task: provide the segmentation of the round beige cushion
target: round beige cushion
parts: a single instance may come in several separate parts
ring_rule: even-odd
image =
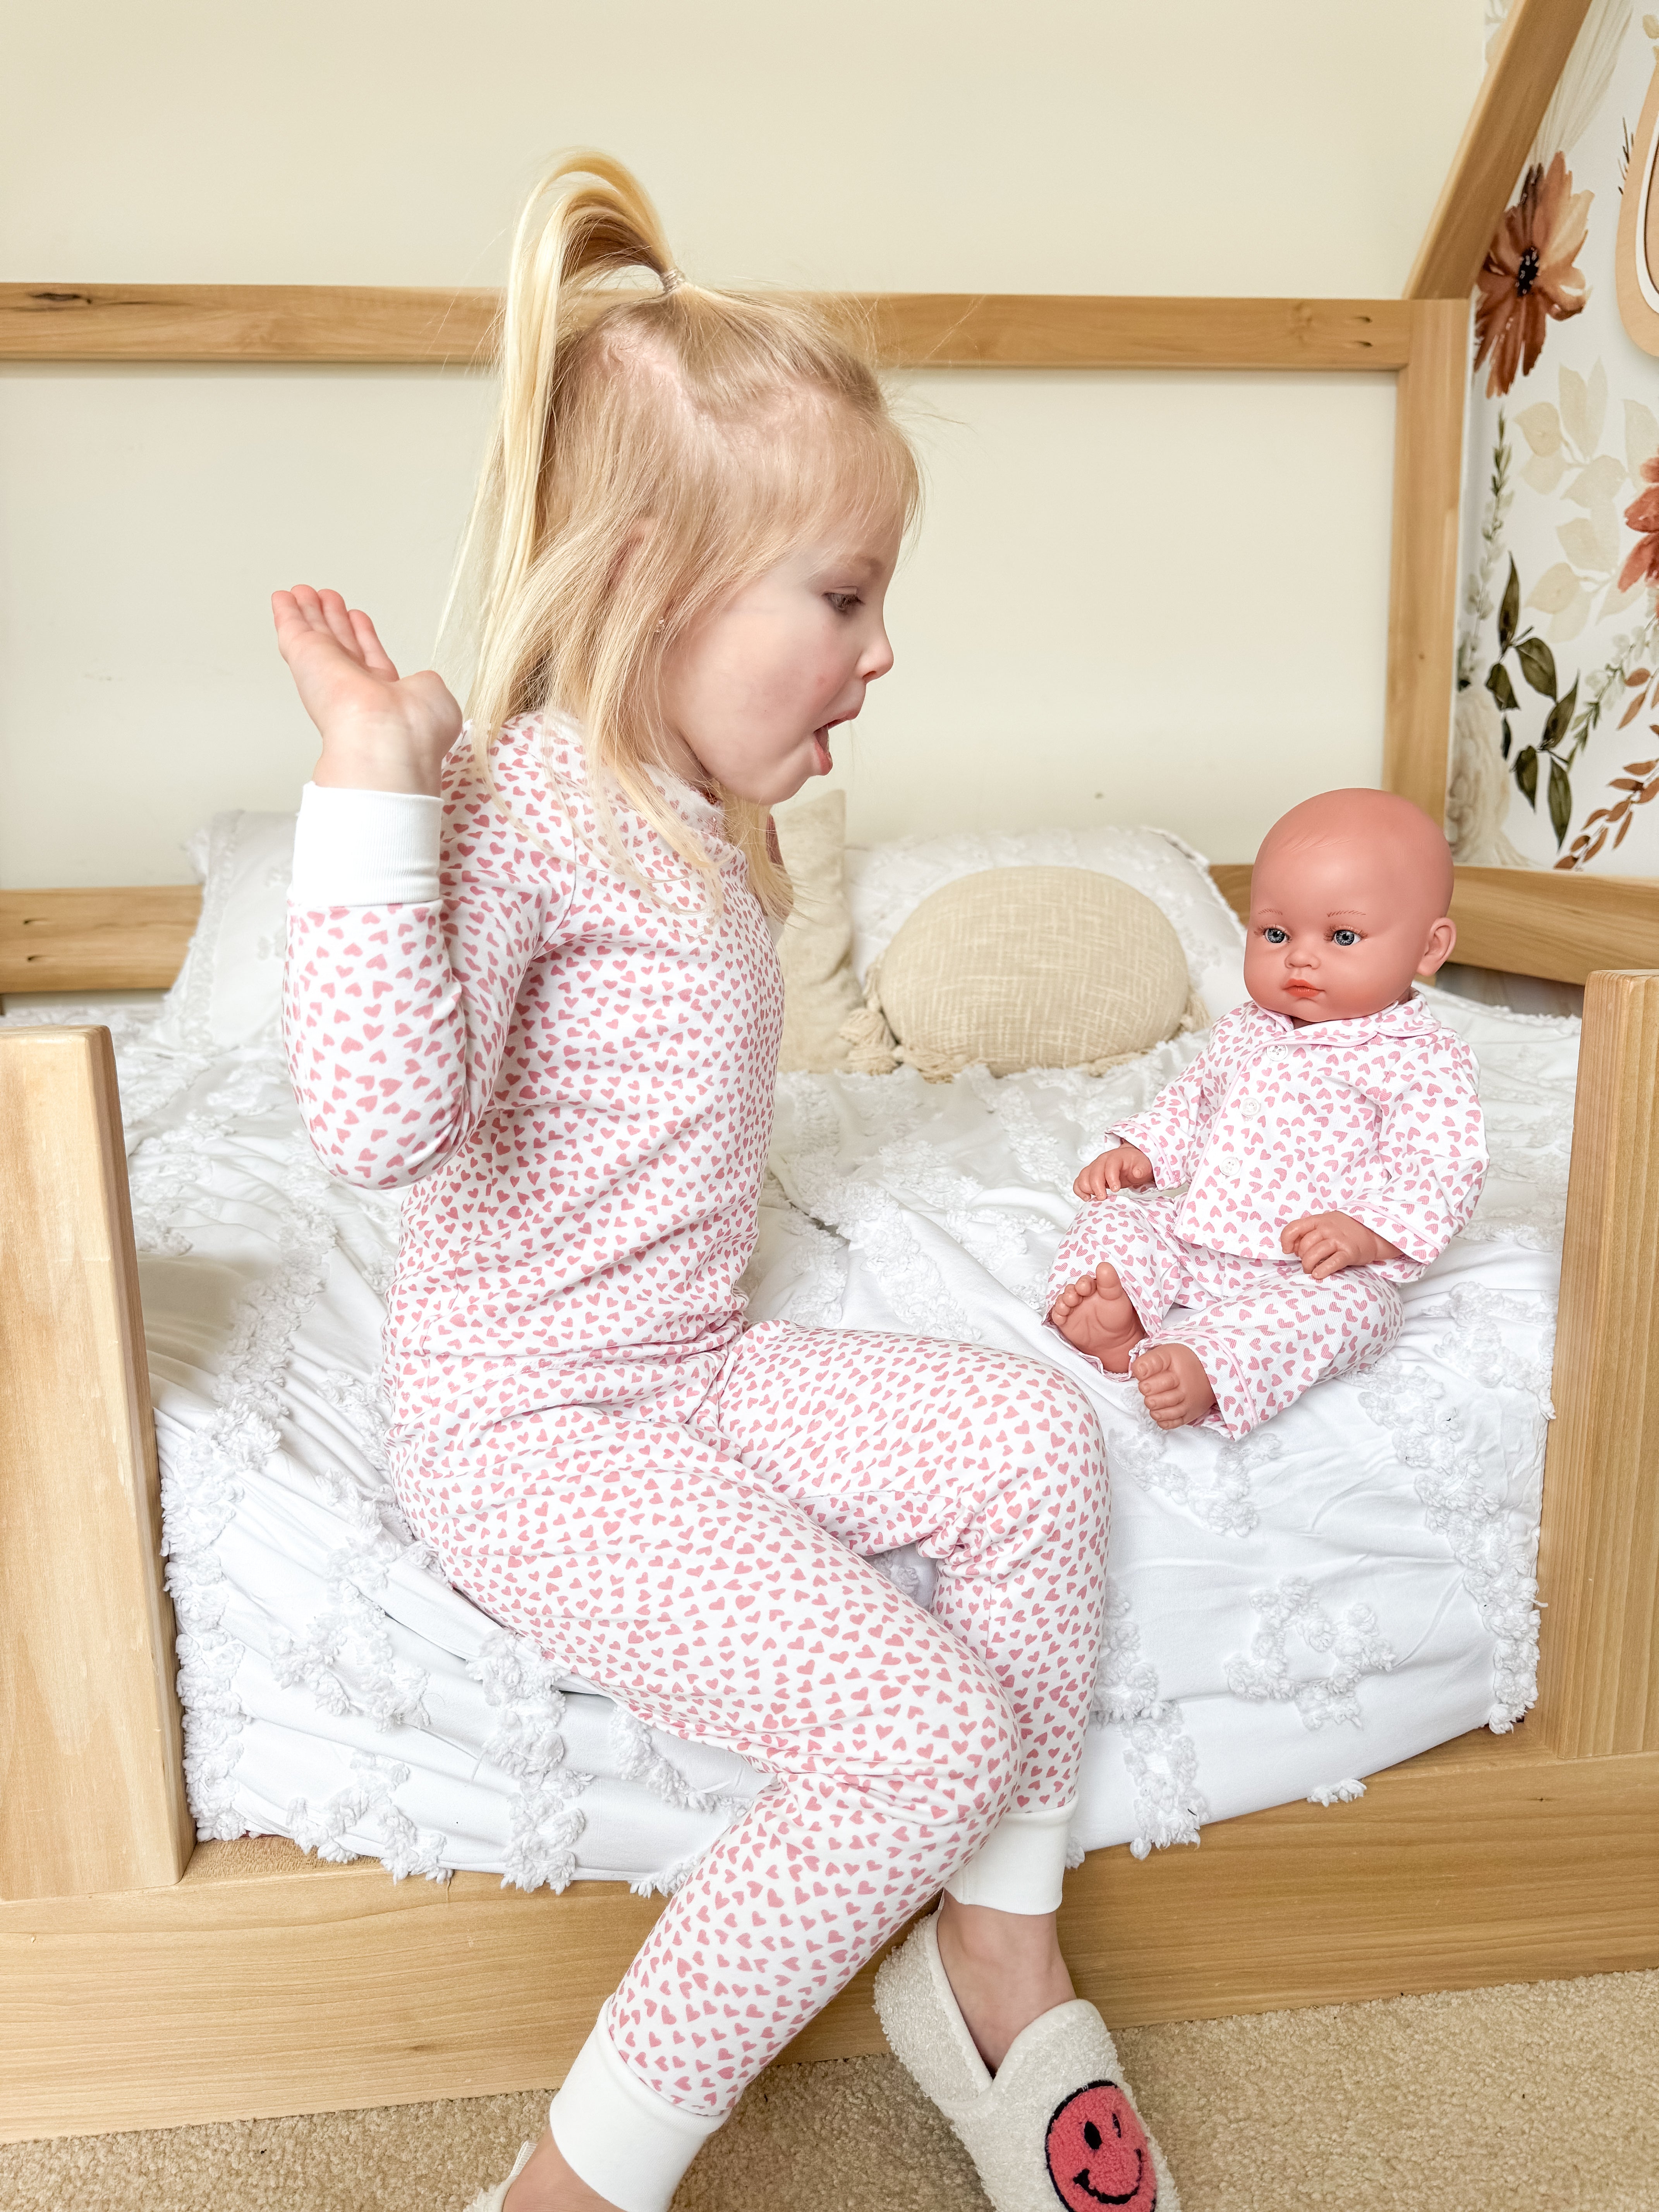
[[[878,1073],[901,1060],[937,1081],[982,1061],[997,1076],[1038,1066],[1099,1067],[1127,1060],[1208,1018],[1193,997],[1186,957],[1173,927],[1151,899],[1121,881],[1088,870],[1045,866],[993,869],[954,880],[925,899],[899,929],[866,981],[866,1012],[847,1024],[854,1067]]]

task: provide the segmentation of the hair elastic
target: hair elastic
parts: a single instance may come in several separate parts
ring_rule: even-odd
[[[684,285],[687,280],[682,272],[672,267],[659,273],[664,296],[669,295]]]

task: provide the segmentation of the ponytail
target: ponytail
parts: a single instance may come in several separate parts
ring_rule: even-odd
[[[828,514],[911,517],[918,491],[915,465],[870,368],[805,301],[709,292],[678,275],[654,206],[629,171],[599,153],[565,155],[538,183],[518,225],[499,337],[501,398],[446,618],[462,613],[474,638],[470,707],[475,763],[489,781],[490,747],[508,720],[530,713],[562,711],[582,726],[591,799],[613,860],[632,875],[614,826],[610,794],[616,789],[720,895],[714,860],[647,773],[670,757],[659,692],[664,648],[702,616],[797,547]],[[792,896],[763,807],[721,793],[728,837],[744,854],[755,894],[770,914],[787,913]]]

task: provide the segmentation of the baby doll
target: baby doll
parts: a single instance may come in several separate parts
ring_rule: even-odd
[[[1244,977],[1251,1000],[1218,1022],[1209,1048],[1141,1114],[1107,1133],[1109,1147],[1076,1178],[1085,1205],[1060,1249],[1047,1291],[1050,1324],[1109,1371],[1132,1375],[1153,1419],[1164,1429],[1201,1421],[1237,1438],[1267,1419],[1316,1381],[1371,1361],[1395,1340],[1402,1315],[1397,1284],[1419,1278],[1472,1214],[1485,1176],[1486,1153],[1473,1055],[1412,991],[1412,977],[1433,974],[1453,950],[1451,854],[1442,834],[1410,801],[1372,790],[1326,793],[1296,807],[1271,829],[1255,862]]]

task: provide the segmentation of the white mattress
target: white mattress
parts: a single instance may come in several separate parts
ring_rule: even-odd
[[[1069,1182],[1110,1120],[1136,1108],[1197,1049],[1183,1038],[1100,1080],[1061,1072],[926,1086],[916,1075],[785,1077],[751,1290],[753,1316],[961,1337],[1057,1360],[1089,1389],[1105,1427],[1114,1489],[1112,1603],[1073,1849],[1195,1842],[1203,1822],[1304,1796],[1352,1796],[1365,1774],[1480,1724],[1506,1728],[1532,1700],[1535,1644],[1533,1565],[1578,1024],[1514,1017],[1436,994],[1433,1003],[1480,1055],[1494,1168],[1474,1223],[1407,1299],[1402,1342],[1368,1375],[1322,1386],[1244,1443],[1153,1428],[1127,1386],[1100,1376],[1039,1324],[1039,1286],[1073,1207]],[[163,1477],[167,1569],[178,1612],[191,1798],[202,1835],[286,1834],[331,1857],[376,1856],[398,1874],[483,1869],[527,1888],[586,1876],[666,1887],[762,1786],[744,1762],[650,1732],[507,1633],[439,1579],[398,1520],[383,1474],[375,1368],[397,1203],[336,1183],[309,1152],[281,1064],[267,1042],[206,1057],[157,1044],[148,1018],[93,1012],[117,1032]],[[899,1554],[888,1571],[925,1602],[927,1563]]]

